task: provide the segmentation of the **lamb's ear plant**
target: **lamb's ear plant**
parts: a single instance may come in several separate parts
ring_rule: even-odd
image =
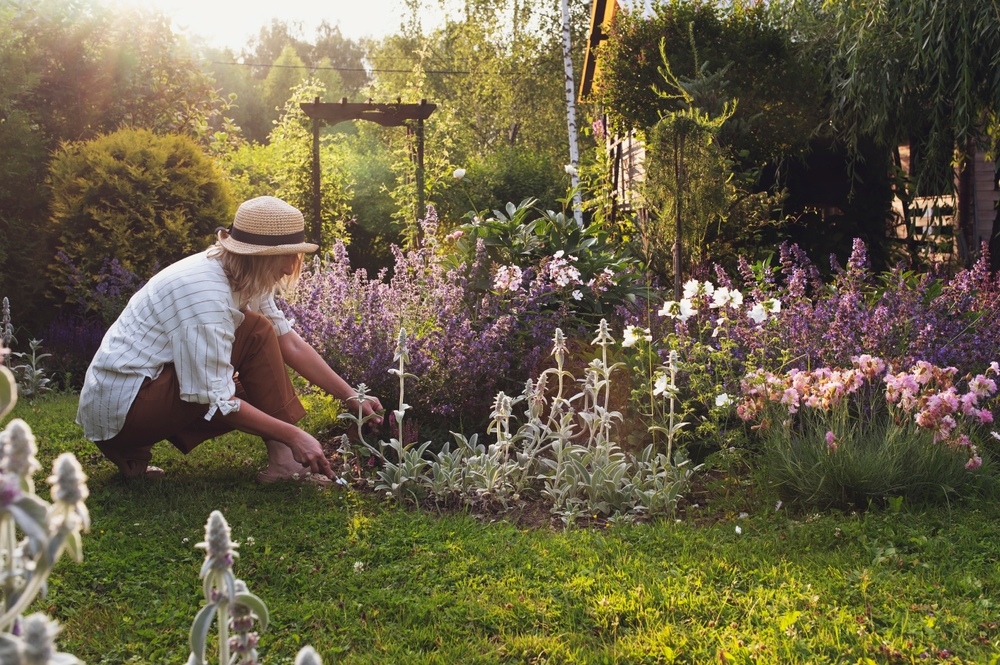
[[[232,566],[238,555],[236,551],[238,544],[231,541],[229,525],[219,511],[212,511],[205,526],[205,541],[195,546],[206,550],[206,557],[200,575],[203,580],[203,592],[206,603],[197,614],[191,627],[189,641],[191,652],[186,665],[207,665],[206,648],[212,621],[218,619],[218,665],[259,665],[257,649],[258,633],[254,631],[255,624],[260,631],[266,630],[269,622],[269,612],[264,602],[249,591],[245,583],[234,576]],[[320,657],[311,646],[305,646],[297,654],[294,665],[323,665]]]
[[[432,441],[427,441],[416,447],[404,443],[404,429],[403,424],[405,413],[410,407],[405,401],[405,378],[417,378],[413,375],[406,373],[405,368],[409,358],[405,328],[401,328],[398,334],[393,360],[399,363],[397,368],[389,368],[388,372],[399,377],[399,407],[393,412],[398,428],[398,438],[393,436],[388,443],[380,440],[377,447],[364,443],[365,447],[378,458],[383,467],[378,471],[375,489],[401,501],[408,500],[418,503],[425,493],[424,486],[428,479],[425,473],[431,462],[423,457]],[[387,456],[386,450],[392,450],[395,455]]]
[[[33,339],[29,343],[30,352],[15,352],[10,354],[25,362],[13,367],[13,372],[17,379],[19,390],[29,399],[37,398],[51,390],[48,386],[50,379],[45,376],[45,371],[42,365],[42,360],[52,354],[38,352],[41,347],[41,340]]]
[[[82,469],[72,453],[63,453],[54,462],[52,475],[48,478],[53,502],[49,504],[35,494],[33,476],[41,468],[36,458],[37,448],[31,429],[23,420],[13,419],[0,435],[0,576],[0,597],[2,601],[0,620],[0,663],[18,665],[70,665],[81,662],[71,655],[57,652],[53,641],[59,627],[41,612],[25,618],[21,614],[45,588],[45,581],[64,552],[68,551],[76,561],[82,560],[81,531],[89,530],[90,518],[84,502],[89,494]],[[16,399],[16,389],[8,372],[0,376],[0,386],[7,384],[0,394],[0,414],[6,413]]]
[[[222,665],[256,665],[258,634],[252,631],[256,620],[261,631],[266,630],[269,620],[269,613],[263,601],[249,591],[245,583],[235,578],[232,569],[238,545],[230,540],[230,528],[220,511],[212,511],[205,526],[205,540],[195,546],[206,550],[206,557],[199,576],[203,579],[203,592],[206,603],[197,614],[192,624],[189,637],[190,653],[188,665],[203,665],[208,662],[206,658],[206,646],[212,621],[218,618],[218,662]]]

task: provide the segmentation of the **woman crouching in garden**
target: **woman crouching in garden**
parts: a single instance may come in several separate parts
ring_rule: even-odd
[[[260,482],[333,475],[319,441],[295,425],[306,413],[294,392],[285,365],[355,410],[354,391],[294,330],[274,301],[275,288],[287,288],[299,277],[304,252],[314,252],[318,246],[304,242],[304,221],[301,212],[278,198],[264,196],[246,201],[239,207],[230,230],[219,229],[217,243],[208,250],[183,259],[156,274],[131,300],[107,333],[85,376],[77,417],[87,436],[127,476],[163,477],[163,470],[149,465],[152,445],[165,439],[186,454],[203,441],[237,429],[263,438],[268,452],[268,468],[257,476]],[[366,415],[382,409],[377,399],[363,405]]]

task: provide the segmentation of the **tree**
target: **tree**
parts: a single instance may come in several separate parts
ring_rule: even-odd
[[[289,98],[292,89],[301,84],[307,78],[307,69],[305,63],[298,55],[293,45],[286,45],[280,55],[274,62],[263,83],[263,100],[270,119],[277,119]]]
[[[342,80],[342,90],[344,95],[351,97],[358,95],[369,83],[369,78],[364,66],[366,54],[364,47],[357,42],[342,35],[339,26],[332,26],[324,19],[317,28],[316,35],[311,54],[311,63],[321,63],[326,60],[330,66],[340,68],[339,74]]]
[[[773,3],[707,3],[688,0],[672,0],[656,4],[654,17],[647,19],[635,13],[618,13],[610,30],[610,38],[600,46],[596,93],[609,117],[610,129],[624,132],[654,126],[662,115],[684,108],[680,100],[660,97],[653,88],[662,86],[660,43],[675,73],[695,78],[702,66],[713,72],[725,69],[727,85],[720,95],[741,100],[733,115],[720,130],[719,139],[744,168],[804,155],[809,149],[809,139],[816,134],[824,118],[822,69],[804,54],[804,48],[791,29],[784,24],[780,5]],[[691,48],[692,39],[697,45],[697,52]]]
[[[869,139],[888,152],[905,143],[915,142],[921,155],[912,183],[913,195],[955,191],[953,167],[966,167],[975,147],[983,148],[995,159],[1000,141],[1000,14],[995,0],[859,0],[824,4],[818,11],[812,2],[799,2],[805,26],[821,58],[829,62],[828,77],[832,120],[838,136],[856,156],[860,144]],[[968,233],[970,224],[963,214],[962,229]]]
[[[143,127],[159,133],[182,133],[196,137],[207,147],[217,140],[224,101],[215,94],[212,80],[184,44],[171,32],[169,21],[155,11],[123,9],[113,12],[86,0],[39,0],[19,3],[10,0],[0,3],[0,171],[0,234],[5,236],[6,257],[0,257],[0,287],[7,293],[18,293],[20,311],[27,325],[48,315],[41,296],[45,278],[37,257],[47,255],[40,245],[49,211],[45,181],[50,153],[65,141],[88,140],[124,126]]]

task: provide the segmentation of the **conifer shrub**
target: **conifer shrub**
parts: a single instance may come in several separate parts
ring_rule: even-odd
[[[74,265],[84,288],[93,288],[107,259],[116,259],[122,268],[147,279],[153,272],[211,244],[216,226],[227,226],[232,219],[233,205],[227,184],[219,170],[192,139],[177,135],[158,135],[142,129],[124,129],[89,141],[64,144],[52,160],[49,176],[52,197],[49,239],[55,256],[60,254],[68,260],[54,260],[49,267],[51,291],[64,294],[63,300],[73,300]]]

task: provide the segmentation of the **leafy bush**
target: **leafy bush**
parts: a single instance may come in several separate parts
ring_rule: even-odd
[[[291,95],[285,103],[280,119],[271,133],[267,145],[245,144],[225,156],[222,163],[227,172],[235,195],[240,201],[263,195],[271,195],[283,199],[303,212],[308,225],[312,225],[312,137],[311,122],[299,106],[300,102],[312,102],[315,96],[323,96],[326,90],[318,79],[308,79],[291,90]],[[321,213],[320,244],[329,248],[335,240],[346,238],[345,218],[347,214],[348,178],[341,165],[340,146],[335,134],[324,132],[321,136]]]
[[[455,178],[444,184],[434,199],[440,218],[447,222],[454,223],[461,219],[468,210],[490,210],[503,208],[507,202],[524,200],[529,194],[537,198],[542,208],[553,209],[558,208],[558,199],[565,195],[568,179],[561,166],[548,154],[516,146],[498,149],[478,158],[474,158],[464,165],[464,176]]]
[[[86,142],[65,144],[53,159],[50,171],[52,194],[51,240],[56,250],[60,251],[79,269],[83,288],[92,289],[96,284],[97,276],[107,259],[116,258],[122,268],[147,279],[157,266],[170,264],[211,244],[215,227],[231,222],[232,206],[228,188],[217,168],[191,139],[181,136],[161,136],[145,130],[126,129]],[[57,292],[74,279],[71,266],[58,260],[49,267],[52,285]]]
[[[570,214],[535,210],[536,200],[529,198],[516,205],[508,203],[503,211],[494,210],[491,215],[480,213],[446,238],[455,241],[454,251],[448,260],[454,268],[478,266],[479,272],[469,272],[471,286],[479,293],[491,292],[529,308],[542,311],[564,310],[592,324],[614,311],[615,307],[634,303],[643,290],[637,286],[638,264],[633,258],[611,243],[607,233],[597,224],[581,229]]]
[[[350,384],[366,383],[373,394],[383,396],[393,389],[387,369],[392,365],[393,341],[389,331],[403,327],[413,331],[410,349],[414,369],[421,377],[414,388],[421,396],[416,416],[477,417],[486,407],[495,388],[511,368],[512,336],[517,321],[510,315],[476,317],[475,300],[470,298],[465,278],[435,261],[430,245],[406,254],[394,247],[396,263],[393,277],[386,282],[380,278],[370,279],[364,269],[352,271],[345,246],[338,242],[331,257],[306,267],[296,288],[285,295],[284,309],[301,336],[315,348]]]

